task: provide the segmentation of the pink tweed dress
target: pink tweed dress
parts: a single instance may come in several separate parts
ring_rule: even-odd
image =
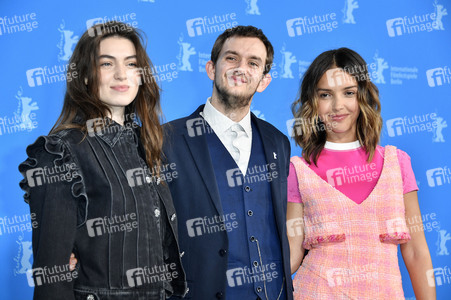
[[[291,161],[295,167],[300,191],[304,206],[303,229],[305,233],[303,247],[309,250],[294,278],[294,299],[404,299],[400,273],[397,256],[397,245],[410,240],[410,234],[406,225],[401,172],[397,157],[396,147],[386,145],[383,169],[376,185],[371,193],[361,204],[357,204],[321,178],[298,157],[292,157]],[[302,230],[301,225],[293,230]]]

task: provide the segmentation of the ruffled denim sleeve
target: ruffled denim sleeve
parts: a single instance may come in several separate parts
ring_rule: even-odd
[[[69,271],[69,259],[71,254],[76,248],[76,236],[78,228],[86,221],[88,202],[83,182],[83,178],[77,165],[76,160],[70,153],[69,148],[61,137],[57,135],[39,137],[36,142],[27,148],[28,158],[18,167],[24,178],[20,183],[20,187],[25,191],[24,200],[29,204],[33,230],[32,235],[33,254],[34,258],[32,273],[35,284],[34,299],[74,299],[73,285],[76,274]],[[55,278],[65,279],[55,282]]]
[[[28,146],[26,150],[28,157],[24,162],[19,165],[19,170],[22,174],[24,178],[20,183],[20,187],[25,191],[24,198],[26,203],[30,204],[30,194],[35,188],[35,193],[38,193],[39,187],[51,184],[70,183],[70,188],[71,198],[77,202],[77,227],[82,226],[86,221],[87,216],[88,200],[82,174],[79,168],[75,157],[72,156],[68,148],[60,137],[56,135],[40,136],[35,143]],[[67,184],[62,184],[61,186],[67,186]]]

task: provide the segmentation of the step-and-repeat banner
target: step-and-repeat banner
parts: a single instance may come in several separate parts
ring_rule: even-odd
[[[217,36],[226,29],[238,25],[253,25],[262,29],[274,46],[275,56],[271,74],[273,79],[267,90],[254,97],[251,109],[257,116],[273,124],[289,137],[294,120],[289,107],[297,96],[300,79],[314,58],[322,52],[334,48],[347,47],[357,51],[366,60],[372,79],[379,89],[384,123],[381,145],[393,144],[410,155],[419,190],[418,194],[424,226],[416,228],[425,232],[434,267],[428,276],[435,279],[439,299],[448,299],[451,295],[451,161],[450,154],[451,131],[447,124],[451,119],[451,18],[448,14],[451,4],[450,0],[437,0],[363,1],[359,0],[287,1],[266,1],[250,0],[216,1],[137,0],[133,1],[18,1],[0,2],[0,64],[2,68],[0,84],[0,198],[0,282],[2,299],[31,299],[34,284],[26,274],[32,268],[31,219],[28,206],[23,200],[23,194],[18,184],[22,177],[16,168],[26,157],[25,148],[39,136],[47,134],[59,115],[63,101],[68,61],[77,42],[84,31],[93,24],[114,20],[122,21],[143,30],[147,36],[147,51],[154,65],[158,80],[162,88],[162,105],[166,121],[188,115],[211,95],[212,85],[204,69]],[[408,273],[399,254],[405,299],[415,299]],[[292,155],[300,155],[301,149],[292,142]],[[344,280],[337,275],[336,285]]]

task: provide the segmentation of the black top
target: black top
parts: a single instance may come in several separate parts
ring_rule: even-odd
[[[177,232],[177,220],[168,185],[158,177],[152,175],[145,161],[145,156],[139,137],[139,129],[134,122],[122,126],[114,122],[101,130],[89,131],[87,137],[78,129],[67,129],[51,135],[39,137],[36,142],[27,148],[28,159],[18,167],[24,178],[19,185],[26,191],[25,200],[30,206],[33,225],[33,248],[34,260],[32,272],[35,286],[35,299],[73,299],[80,297],[92,299],[106,299],[127,298],[163,299],[171,294],[183,296],[186,292],[185,276],[180,260]],[[73,272],[68,271],[69,256],[73,251],[78,259],[77,269]],[[29,275],[29,284],[34,282]]]

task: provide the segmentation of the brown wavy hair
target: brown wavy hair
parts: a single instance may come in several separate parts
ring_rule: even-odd
[[[67,84],[62,111],[50,133],[54,133],[69,128],[78,128],[87,136],[87,120],[98,118],[106,119],[111,110],[99,99],[99,64],[98,59],[101,40],[111,37],[119,37],[127,39],[133,43],[136,51],[138,68],[146,71],[141,73],[141,83],[136,97],[125,109],[125,116],[135,115],[137,122],[141,125],[140,136],[145,153],[148,166],[154,171],[160,169],[162,152],[163,132],[161,125],[162,113],[160,103],[160,89],[152,75],[153,66],[145,50],[146,45],[142,32],[124,23],[113,21],[94,25],[82,35],[74,50],[68,65],[67,76]]]
[[[368,156],[367,162],[370,162],[374,156],[375,151],[380,139],[382,125],[381,108],[378,89],[371,81],[368,70],[368,66],[365,61],[359,54],[352,50],[347,48],[341,48],[324,52],[317,57],[309,67],[303,77],[299,92],[299,97],[294,102],[291,107],[295,120],[293,130],[295,143],[302,148],[302,155],[306,162],[310,164],[312,159],[315,166],[319,156],[324,147],[327,137],[326,126],[320,119],[318,113],[318,105],[317,84],[326,71],[333,68],[340,68],[355,78],[358,86],[357,93],[357,99],[360,110],[360,113],[357,119],[356,134],[360,143],[365,150]]]

